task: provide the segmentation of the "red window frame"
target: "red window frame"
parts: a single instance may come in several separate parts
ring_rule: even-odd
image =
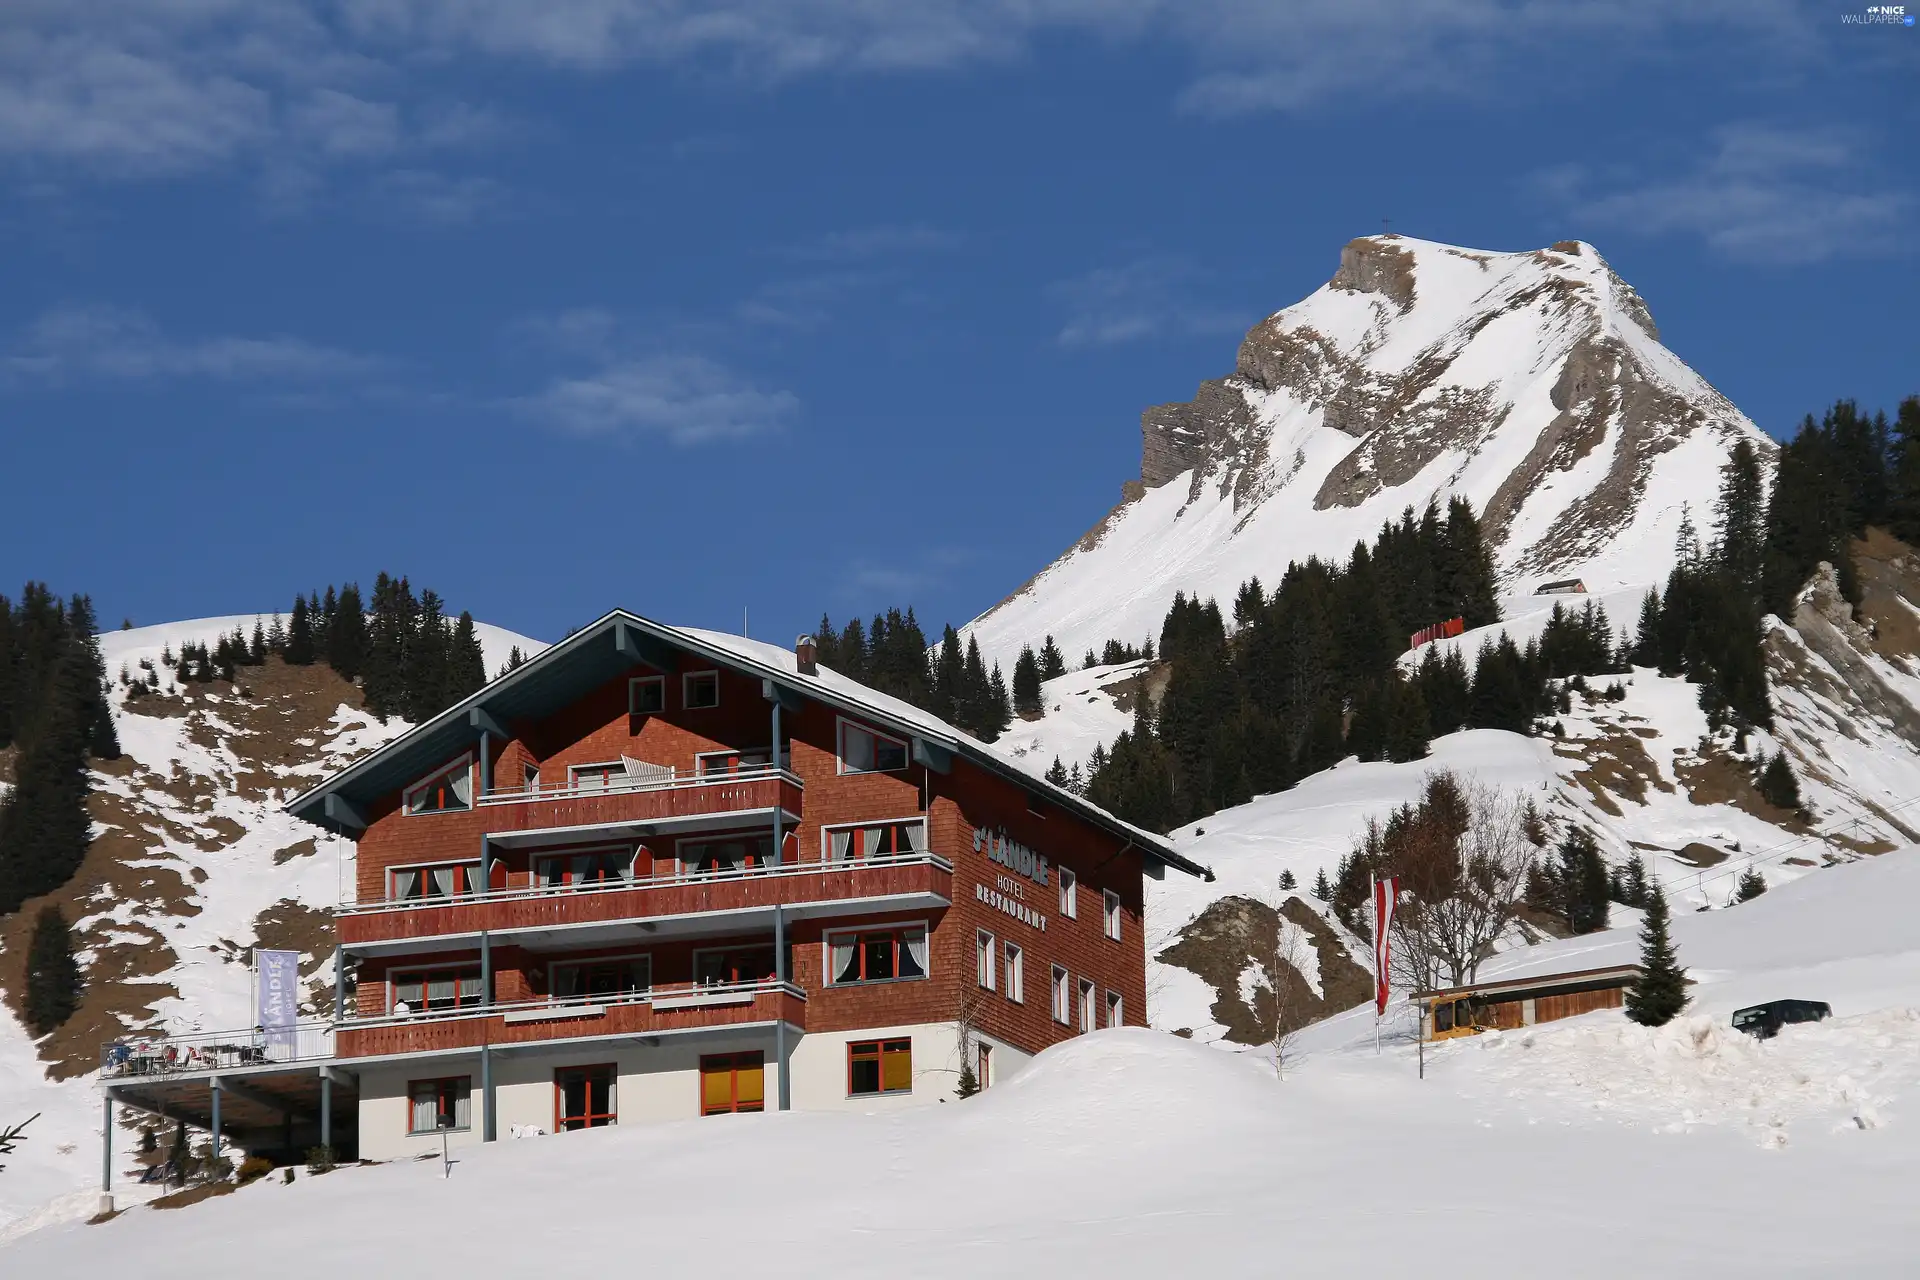
[[[485,1004],[484,982],[480,984],[482,989],[474,1000],[462,1000],[462,979],[471,978],[480,983],[482,976],[479,965],[468,967],[447,967],[412,969],[397,969],[390,972],[388,978],[392,995],[388,1010],[400,1002],[400,988],[407,979],[418,978],[423,986],[420,1007],[411,1010],[416,1013],[438,1011],[448,1008],[480,1007]],[[454,985],[454,1000],[452,1005],[430,1006],[426,993],[428,983],[436,976],[443,979],[451,975]]]
[[[989,1087],[991,1083],[992,1046],[984,1042],[980,1042],[977,1047],[977,1057],[976,1080],[978,1088],[983,1090]]]
[[[837,772],[841,774],[894,773],[907,771],[911,764],[911,751],[905,741],[856,721],[842,718],[838,722],[836,738],[836,758]],[[849,766],[846,741],[849,731],[865,734],[873,738],[872,765],[866,769]],[[900,753],[900,764],[884,767],[881,762],[881,743],[888,744]]]
[[[439,1132],[438,1127],[422,1130],[413,1128],[414,1094],[421,1086],[433,1086],[436,1094],[436,1118],[443,1113],[451,1119],[457,1116],[457,1088],[463,1086],[467,1089],[470,1109],[469,1123],[466,1127],[450,1124],[448,1128],[449,1133],[471,1130],[471,1076],[460,1076],[412,1080],[408,1081],[406,1097],[406,1130],[409,1137]]]
[[[422,815],[444,812],[466,812],[472,808],[471,800],[453,806],[445,802],[450,798],[453,781],[462,774],[467,774],[471,783],[472,760],[470,756],[447,767],[440,772],[408,788],[403,796],[403,811],[409,815]],[[434,802],[428,807],[415,807],[414,797],[430,791],[434,793]]]
[[[693,958],[695,983],[700,984],[728,984],[771,980],[775,974],[777,957],[773,945],[708,948],[696,949]],[[719,968],[718,974],[705,971],[717,959]]]
[[[617,1069],[614,1063],[557,1068],[554,1073],[555,1091],[555,1133],[570,1132],[588,1128],[613,1126],[617,1121]],[[585,1084],[585,1110],[578,1117],[566,1116],[566,1085],[577,1078]],[[596,1078],[604,1078],[605,1111],[595,1111],[592,1106]]]
[[[1107,937],[1115,941],[1121,941],[1124,916],[1123,904],[1119,894],[1111,890],[1103,890],[1103,928]]]
[[[624,883],[633,877],[639,852],[631,846],[612,846],[565,852],[557,852],[535,855],[531,862],[534,886],[546,887]],[[575,857],[596,858],[597,865],[591,866],[582,878],[575,880],[573,870],[563,868],[558,882],[549,878],[549,872],[555,863],[570,864]]]
[[[471,895],[486,886],[476,885],[481,868],[479,862],[434,863],[399,865],[386,869],[387,900],[391,902],[420,902],[443,901]],[[416,883],[423,888],[429,881],[430,873],[451,866],[455,872],[455,883],[450,894],[430,893],[418,893],[405,897],[396,896],[395,875],[405,872],[415,872],[422,878]]]
[[[701,1116],[763,1112],[765,1108],[765,1054],[759,1050],[733,1053],[705,1055],[700,1057],[699,1103]],[[743,1067],[761,1071],[761,1100],[740,1102],[739,1073]],[[716,1076],[723,1073],[728,1075],[730,1095],[728,1105],[722,1106],[709,1104],[706,1095],[706,1082],[710,1075]]]
[[[848,1042],[848,1059],[847,1096],[851,1098],[908,1094],[912,1093],[911,1042],[910,1036],[880,1040]],[[904,1086],[889,1088],[886,1083],[889,1055],[906,1055],[907,1082]],[[869,1090],[856,1090],[854,1075],[856,1064],[871,1062],[875,1069],[876,1088]]]
[[[843,986],[869,983],[922,980],[929,976],[925,971],[916,975],[901,976],[900,958],[907,953],[906,936],[912,933],[926,933],[924,925],[913,925],[869,930],[840,930],[825,935],[828,967],[828,985]],[[859,977],[841,979],[833,964],[834,940],[853,936],[855,954],[859,968]],[[867,977],[869,943],[887,939],[892,949],[892,975],[885,977]]]

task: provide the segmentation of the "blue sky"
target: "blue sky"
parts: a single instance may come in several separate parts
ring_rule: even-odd
[[[925,621],[963,621],[1005,595],[1102,515],[1138,467],[1138,412],[1226,372],[1244,328],[1323,283],[1346,239],[1381,229],[1501,251],[1590,239],[1647,298],[1667,343],[1771,431],[1843,394],[1884,406],[1920,388],[1913,226],[1920,209],[1920,29],[1843,25],[1844,4],[1657,2],[1254,3],[1249,0],[541,0],[95,0],[14,0],[0,12],[0,467],[6,472],[0,591],[34,576],[142,623],[276,607],[300,589],[391,569],[491,621],[549,639],[617,604],[668,620],[787,637],[818,619],[913,602]]]

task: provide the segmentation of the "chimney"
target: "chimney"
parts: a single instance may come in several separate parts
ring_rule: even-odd
[[[809,676],[817,675],[817,654],[815,637],[809,634],[797,637],[795,644],[795,654],[798,673]]]

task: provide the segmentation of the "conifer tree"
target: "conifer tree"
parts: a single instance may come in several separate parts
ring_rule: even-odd
[[[988,742],[995,741],[1010,726],[1012,719],[1012,707],[1007,685],[997,661],[990,674],[988,695],[985,707],[987,718],[982,727],[981,737]]]
[[[1283,869],[1278,879],[1278,886],[1281,891],[1293,891],[1297,886],[1297,879],[1291,869]]]
[[[837,671],[843,669],[838,652],[838,630],[834,627],[828,614],[824,612],[813,634],[816,647],[816,662]]]
[[[1080,765],[1077,761],[1069,770],[1065,784],[1066,788],[1074,794],[1082,796],[1086,796],[1086,783]]]
[[[1626,1016],[1643,1025],[1660,1027],[1679,1014],[1687,1003],[1686,980],[1669,935],[1669,909],[1663,892],[1656,886],[1650,889],[1641,934],[1640,975],[1628,987],[1625,994]]]
[[[1623,904],[1637,909],[1645,906],[1648,898],[1649,886],[1645,863],[1640,853],[1636,850],[1630,856],[1621,876],[1621,892],[1619,899]]]
[[[281,615],[277,610],[272,616],[266,635],[267,647],[270,652],[284,655],[287,643],[287,632]]]
[[[852,679],[864,682],[868,676],[869,647],[866,632],[859,618],[855,617],[849,620],[841,632],[835,646],[835,651],[841,664],[836,670]]]
[[[1718,531],[1712,554],[1717,568],[1744,594],[1757,602],[1762,596],[1766,540],[1766,496],[1759,458],[1751,442],[1744,437],[1736,441],[1721,472],[1721,486],[1716,508]]]
[[[933,712],[956,726],[962,723],[962,709],[967,671],[965,659],[956,631],[950,623],[943,628],[941,646],[933,665],[932,684]]]
[[[35,1035],[45,1035],[67,1021],[76,1010],[81,990],[81,975],[73,953],[72,939],[66,919],[58,906],[50,904],[42,908],[36,917],[28,952],[24,1009],[26,1023]]]
[[[970,635],[966,647],[961,685],[957,702],[959,715],[955,722],[962,728],[980,737],[992,714],[992,690],[976,637]]]
[[[76,594],[70,600],[67,614],[74,661],[80,664],[92,678],[84,687],[78,714],[86,736],[89,754],[100,759],[118,759],[121,753],[107,695],[108,680],[103,655],[98,643],[97,624],[90,597]]]
[[[1560,868],[1558,878],[1564,918],[1571,933],[1582,934],[1606,929],[1608,923],[1610,886],[1607,870],[1592,832],[1583,827],[1574,827],[1567,832],[1559,847]]]
[[[297,594],[292,610],[287,637],[285,660],[290,665],[311,665],[316,657],[311,611],[305,596]]]
[[[1920,545],[1920,395],[1906,397],[1900,403],[1892,430],[1888,508],[1888,522],[1894,535],[1911,544]]]
[[[341,589],[326,637],[326,661],[344,679],[352,681],[362,674],[366,660],[368,642],[365,612],[359,587],[356,583],[348,583]]]
[[[417,621],[402,667],[404,716],[417,724],[429,719],[443,709],[450,671],[449,636],[441,599],[431,589],[421,592]]]
[[[1045,638],[1039,657],[1040,678],[1043,682],[1059,678],[1066,673],[1066,669],[1063,656],[1054,641],[1053,636],[1049,634]]]
[[[256,615],[249,652],[250,665],[259,665],[264,663],[268,650],[266,631],[260,617]]]
[[[1758,788],[1763,798],[1769,803],[1783,809],[1799,811],[1803,803],[1797,779],[1783,752],[1776,752],[1766,764],[1760,775]]]
[[[475,621],[469,611],[462,611],[455,625],[449,645],[447,683],[441,699],[441,710],[476,692],[487,683],[483,648],[477,636]]]
[[[1317,872],[1315,881],[1311,892],[1314,897],[1323,902],[1329,901],[1332,893],[1325,868],[1321,867]]]
[[[90,843],[91,817],[87,809],[88,693],[99,689],[83,651],[71,644],[50,679],[46,708],[16,757],[13,787],[0,802],[0,916],[18,909],[23,901],[63,885],[80,866]]]
[[[1098,659],[1095,653],[1092,649],[1088,649],[1084,656],[1082,669],[1090,669],[1099,665]]]
[[[1066,787],[1069,781],[1069,775],[1060,758],[1057,754],[1043,777],[1046,781],[1057,786]]]
[[[316,661],[324,659],[329,650],[330,630],[338,605],[335,587],[330,583],[325,591],[324,599],[316,592],[312,598],[319,602],[312,618],[313,644]]]
[[[1040,664],[1031,646],[1023,646],[1014,666],[1012,689],[1012,704],[1014,712],[1029,717],[1041,715],[1043,711]]]
[[[1753,867],[1749,867],[1739,878],[1737,885],[1736,901],[1743,903],[1751,900],[1766,892],[1768,886],[1763,874]]]

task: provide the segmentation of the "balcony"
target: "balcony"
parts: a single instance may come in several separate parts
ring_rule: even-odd
[[[767,766],[685,778],[663,767],[635,775],[559,786],[489,790],[480,794],[476,808],[487,814],[489,842],[504,847],[542,842],[547,836],[563,843],[573,831],[587,827],[589,836],[623,830],[644,836],[660,828],[687,831],[736,825],[781,811],[791,826],[803,809],[803,783],[786,769]]]
[[[729,984],[673,984],[640,991],[606,995],[503,1003],[448,1010],[347,1019],[336,1026],[336,1044],[341,1059],[476,1049],[484,1045],[494,1049],[566,1040],[655,1036],[783,1021],[804,1031],[806,1000],[803,991],[793,984],[767,979]]]
[[[445,897],[354,904],[336,909],[336,930],[341,946],[359,954],[394,954],[432,950],[486,933],[501,937],[523,935],[519,940],[537,946],[541,932],[564,929],[565,944],[575,948],[629,938],[639,931],[655,938],[768,929],[776,905],[793,919],[871,908],[932,909],[950,904],[952,864],[935,853],[916,851],[831,862],[807,861],[727,871],[675,873],[586,884],[523,886]]]

